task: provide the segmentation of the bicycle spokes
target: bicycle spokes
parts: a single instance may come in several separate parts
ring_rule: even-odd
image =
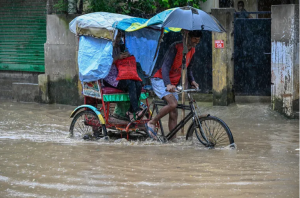
[[[213,120],[204,120],[206,121],[202,121],[201,123],[203,130],[203,131],[202,135],[206,137],[202,137],[204,138],[210,146],[214,146],[218,144],[220,145],[229,143],[228,142],[228,136],[223,126],[219,123]]]

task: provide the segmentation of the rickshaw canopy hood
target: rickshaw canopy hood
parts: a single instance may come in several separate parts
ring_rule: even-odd
[[[113,43],[117,30],[115,27],[119,21],[127,19],[132,19],[134,20],[125,22],[130,26],[133,22],[143,22],[148,20],[146,19],[138,18],[134,18],[130,16],[103,12],[98,12],[96,13],[92,13],[80,16],[71,21],[69,25],[70,31],[80,37],[79,42],[78,56],[79,76],[80,81],[85,82],[95,81],[106,77],[110,70],[113,60],[112,56],[113,52]],[[134,55],[136,59],[141,65],[143,70],[147,75],[151,75],[151,73],[155,64],[157,56],[159,38],[161,34],[160,27],[156,26],[151,29],[147,28],[140,29],[139,31],[129,32],[125,33],[125,44],[130,54]]]
[[[79,36],[83,35],[88,36],[90,36],[98,38],[102,38],[106,39],[113,40],[114,36],[115,29],[113,26],[114,23],[120,21],[124,19],[133,18],[133,17],[126,15],[112,13],[102,12],[94,12],[96,13],[91,13],[79,16],[74,19],[69,23],[69,27],[70,31]]]

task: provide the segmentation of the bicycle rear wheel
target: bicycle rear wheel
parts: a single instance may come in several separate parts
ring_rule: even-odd
[[[71,123],[70,128],[70,137],[72,137],[78,139],[87,139],[85,140],[92,139],[97,139],[105,136],[106,132],[106,126],[103,124],[101,124],[99,119],[97,115],[92,111],[85,110],[80,112],[76,114]]]
[[[207,116],[209,117],[205,117],[199,118],[200,126],[199,123],[195,124],[194,123],[194,122],[189,126],[186,138],[188,140],[193,140],[194,136],[195,136],[200,143],[207,147],[214,148],[222,148],[227,146],[234,147],[235,147],[234,142],[233,136],[229,128],[226,124],[225,122],[218,118],[213,116]]]

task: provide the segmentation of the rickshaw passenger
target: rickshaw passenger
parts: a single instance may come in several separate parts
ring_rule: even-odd
[[[159,113],[146,124],[146,129],[149,136],[154,139],[157,139],[155,130],[155,124],[163,117],[169,113],[169,119],[168,126],[170,131],[177,125],[177,121],[178,113],[176,107],[177,107],[178,95],[175,91],[176,87],[180,80],[181,76],[182,57],[183,49],[183,43],[185,39],[183,37],[183,41],[174,43],[170,46],[163,59],[161,63],[160,69],[156,72],[151,80],[152,86],[155,93],[159,98],[165,100],[167,103],[167,105],[160,109]],[[194,88],[199,86],[195,81],[192,72],[192,67],[194,60],[193,55],[195,52],[195,46],[199,43],[202,36],[202,32],[198,30],[189,31],[187,44],[188,52],[186,56],[187,77],[189,82]]]
[[[118,75],[118,70],[115,64],[117,60],[126,58],[130,56],[131,55],[127,52],[121,52],[120,43],[121,37],[122,37],[120,32],[119,32],[115,40],[113,51],[113,65],[112,63],[111,69],[108,75],[104,80],[104,85],[106,86],[110,86],[119,89],[123,91],[128,92],[130,101],[130,106],[126,114],[127,117],[130,121],[137,120],[141,119],[145,112],[145,109],[140,109],[139,100],[141,93],[142,88],[142,84],[140,81],[132,80],[123,80],[117,81],[116,79]]]

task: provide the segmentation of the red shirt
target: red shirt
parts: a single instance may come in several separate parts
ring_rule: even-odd
[[[176,54],[171,67],[169,70],[169,72],[170,73],[164,73],[164,71],[168,71],[168,70],[164,70],[163,68],[165,65],[163,64],[162,68],[158,70],[154,75],[153,77],[164,79],[168,77],[169,79],[170,80],[166,80],[168,84],[177,85],[181,77],[182,64],[183,54],[183,43],[181,42],[176,44],[175,43]],[[186,66],[188,69],[188,67],[195,52],[195,48],[191,48],[189,52],[186,55]]]

